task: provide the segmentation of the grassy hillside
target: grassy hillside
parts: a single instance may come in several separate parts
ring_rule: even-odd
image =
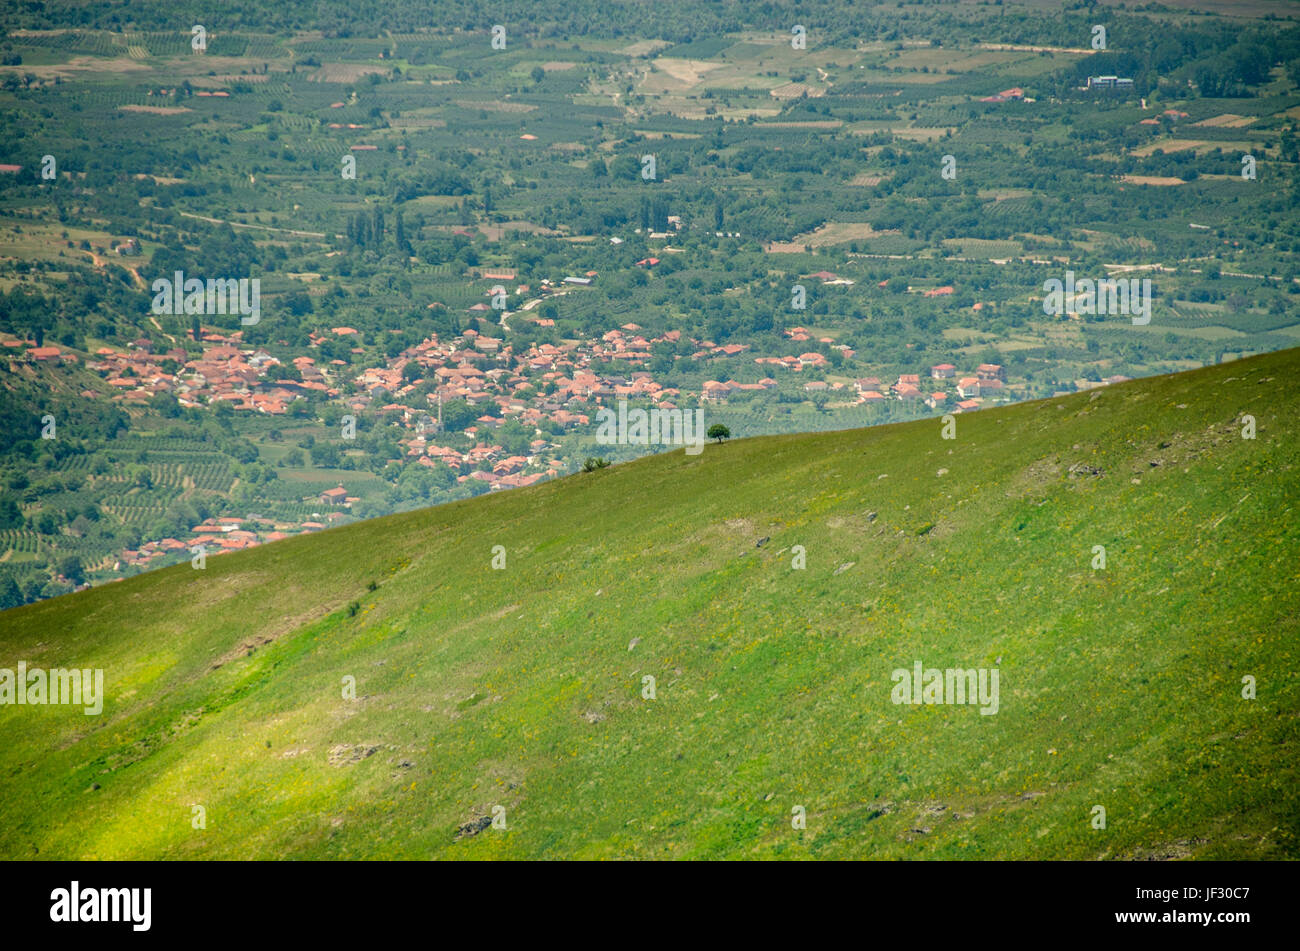
[[[694,458],[678,451],[534,487],[377,520],[161,571],[0,614],[0,665],[103,667],[108,697],[98,718],[69,707],[0,706],[0,855],[9,858],[484,857],[1277,858],[1300,856],[1297,518],[1300,349],[957,418],[956,440],[942,440],[939,421],[712,445]],[[892,704],[890,672],[919,660],[929,667],[999,667],[1001,708]],[[458,829],[504,805],[507,828],[458,836]],[[1241,415],[1257,418],[1258,438],[1241,438]],[[1257,678],[1258,700],[1241,698],[1244,675]],[[807,831],[791,828],[793,806],[806,807]],[[1107,828],[1092,829],[1092,806],[1106,807]],[[206,808],[206,829],[192,829],[192,805]],[[1106,570],[1093,570],[1094,545],[1106,546]],[[807,569],[792,569],[794,545],[805,546]],[[644,676],[656,677],[657,699],[642,699]],[[491,568],[494,545],[506,548],[506,569]],[[343,699],[344,677],[356,677],[356,700]]]

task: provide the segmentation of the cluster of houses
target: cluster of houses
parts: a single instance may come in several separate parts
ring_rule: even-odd
[[[100,347],[86,367],[99,372],[120,400],[141,401],[169,392],[185,407],[227,403],[236,410],[284,416],[295,399],[313,392],[342,401],[354,415],[382,413],[405,429],[401,444],[408,461],[453,469],[459,481],[478,479],[497,489],[526,485],[557,472],[558,461],[544,456],[559,446],[543,439],[534,440],[527,454],[508,455],[490,439],[491,431],[512,418],[529,427],[563,431],[590,424],[598,407],[621,400],[649,402],[664,409],[679,409],[683,391],[659,383],[647,367],[654,344],[681,345],[680,329],[649,336],[633,322],[589,340],[531,344],[517,351],[513,342],[468,329],[446,342],[434,335],[347,380],[341,375],[347,364],[337,359],[319,363],[306,354],[292,358],[293,373],[273,372],[282,362],[262,349],[241,346],[241,332],[202,331],[203,352],[194,358],[178,347],[157,354],[150,339],[135,340],[123,351]],[[1006,380],[1002,366],[985,364],[960,377],[951,363],[931,367],[930,385],[924,387],[919,374],[903,374],[891,385],[869,376],[855,382],[857,404],[887,400],[922,401],[929,407],[977,408],[985,399],[1002,397]],[[465,452],[437,444],[443,428],[441,405],[459,399],[485,410],[464,432],[477,443]],[[704,403],[723,403],[733,394],[774,390],[779,381],[767,374],[755,382],[704,380],[697,398]],[[824,352],[810,351],[796,355],[754,357],[760,367],[798,372],[832,367]],[[749,344],[717,344],[688,337],[693,360],[735,357],[749,349]],[[351,327],[336,327],[310,335],[313,348],[330,337],[360,344],[361,335]],[[56,347],[33,347],[25,355],[34,361],[76,360]],[[847,383],[813,380],[802,387],[809,393],[844,390]],[[783,334],[795,343],[813,340],[806,327],[791,327]],[[846,360],[857,356],[853,349],[822,336],[816,341],[838,350]],[[625,364],[622,374],[593,373],[593,364]],[[512,279],[512,271],[483,274],[488,279]],[[544,327],[554,322],[539,316],[525,317]]]
[[[77,355],[55,346],[45,345],[37,346],[35,342],[16,338],[8,338],[0,342],[5,348],[22,353],[27,360],[37,363],[58,364],[75,363],[79,361]]]
[[[809,394],[822,393],[854,392],[855,397],[845,405],[882,404],[890,400],[922,402],[932,409],[945,409],[958,412],[980,408],[986,400],[1005,399],[1006,379],[1004,367],[996,364],[980,364],[973,373],[960,375],[954,365],[945,363],[930,367],[929,379],[923,384],[921,374],[901,374],[893,384],[884,383],[877,377],[858,378],[851,385],[843,381],[811,380],[803,385],[803,390]],[[733,380],[704,382],[701,398],[704,402],[721,403],[734,393],[774,389],[778,384],[774,378],[766,377],[755,383],[739,383]],[[813,351],[794,356],[754,358],[756,363],[800,372],[806,368],[825,371],[832,365],[823,353]],[[793,327],[784,331],[785,336],[798,343],[813,339],[806,327]],[[857,355],[850,347],[834,344],[831,337],[819,337],[818,341],[840,351],[847,360]],[[952,292],[952,288],[942,287],[926,293],[932,295]],[[835,277],[829,273],[815,276]]]
[[[241,349],[239,330],[228,336],[211,331],[201,334],[205,346],[200,356],[192,357],[179,347],[154,353],[154,343],[145,337],[130,343],[124,351],[101,346],[86,363],[87,368],[104,376],[106,384],[116,390],[114,399],[140,403],[160,394],[172,394],[183,407],[198,407],[229,403],[233,409],[284,416],[293,400],[314,390],[334,398],[340,391],[331,385],[326,371],[317,367],[314,359],[303,355],[292,360],[296,372],[291,379],[268,373],[281,362],[262,349]]]
[[[445,466],[458,474],[456,478],[459,485],[473,480],[485,483],[491,491],[522,487],[559,475],[558,461],[542,455],[558,446],[543,439],[536,439],[530,443],[527,455],[509,454],[501,446],[479,443],[464,452],[434,443],[421,431],[413,437],[406,437],[402,441],[408,461],[431,468]],[[476,438],[485,431],[483,427],[471,426],[465,432]],[[534,471],[524,472],[531,467]]]
[[[956,366],[946,363],[931,367],[928,379],[923,382],[920,374],[902,374],[895,383],[886,386],[876,377],[858,379],[855,385],[858,395],[857,403],[878,403],[891,399],[922,402],[931,409],[944,409],[955,412],[969,411],[980,408],[986,399],[1003,397],[1005,385],[1005,370],[1000,364],[980,364],[973,375],[959,376]]]
[[[209,518],[191,529],[188,538],[184,540],[170,537],[144,543],[137,549],[124,550],[112,570],[119,571],[127,567],[147,567],[152,563],[178,553],[190,554],[201,548],[205,556],[251,548],[263,543],[321,530],[347,517],[343,512],[329,512],[320,520],[313,519],[296,522],[279,522],[258,516]],[[340,487],[321,494],[322,504],[345,504],[341,501],[325,503],[325,497],[344,499],[346,491]],[[345,503],[350,504],[356,498],[348,497]]]
[[[980,408],[988,398],[997,399],[1005,392],[1005,370],[1000,364],[980,364],[973,375],[958,376],[957,367],[946,363],[931,367],[928,379],[923,382],[921,374],[901,374],[893,384],[884,383],[877,377],[857,378],[852,387],[855,397],[850,405],[881,405],[891,400],[922,403],[931,409],[961,412]],[[806,383],[804,389],[809,393],[843,391],[849,387],[841,381],[820,381]]]
[[[445,342],[434,335],[388,360],[384,366],[365,369],[354,378],[355,394],[345,398],[354,413],[389,412],[408,430],[400,441],[408,460],[430,467],[445,465],[456,471],[459,482],[477,478],[495,489],[525,485],[558,473],[558,461],[546,456],[559,445],[541,438],[532,441],[526,454],[509,455],[491,441],[490,432],[513,418],[528,427],[566,430],[590,424],[598,407],[621,400],[646,401],[665,409],[678,409],[681,390],[658,383],[647,366],[654,343],[680,344],[683,332],[674,330],[648,337],[636,323],[627,323],[592,340],[531,344],[516,351],[514,343],[469,329]],[[460,399],[485,411],[463,432],[476,440],[466,452],[438,444],[438,435],[443,432],[442,403]],[[688,338],[694,359],[736,356],[749,348],[746,344],[717,345]],[[622,373],[593,373],[593,364],[624,364]],[[485,279],[505,279],[513,276],[508,272],[484,274]],[[552,320],[538,316],[527,318],[542,326],[554,325]],[[712,387],[706,383],[700,398],[710,399]],[[767,379],[762,388],[776,384]]]

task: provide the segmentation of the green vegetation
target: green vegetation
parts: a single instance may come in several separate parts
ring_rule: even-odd
[[[1300,352],[1294,349],[1199,370],[961,416],[949,441],[937,419],[834,433],[771,436],[652,456],[582,476],[361,523],[211,559],[204,571],[177,566],[0,613],[0,665],[103,667],[107,694],[101,717],[61,706],[0,706],[0,857],[13,858],[697,857],[702,858],[1296,858],[1300,760],[1296,509],[1300,491]],[[891,704],[891,670],[925,666],[999,669],[1001,708]],[[506,830],[487,828],[495,806],[505,807]],[[793,807],[807,809],[807,830],[791,829]],[[1258,699],[1242,699],[1245,676],[1257,679]],[[1107,811],[1105,830],[1091,827],[1094,805]],[[206,829],[192,828],[193,806],[206,809]],[[1244,416],[1254,416],[1257,438],[1243,439]]]

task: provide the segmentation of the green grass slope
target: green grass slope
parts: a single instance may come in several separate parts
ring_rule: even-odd
[[[11,858],[463,858],[604,857],[959,858],[1295,858],[1300,851],[1297,516],[1300,349],[1196,371],[958,417],[955,440],[943,440],[939,420],[833,433],[752,439],[660,455],[526,489],[381,519],[166,570],[0,614],[0,667],[103,667],[107,698],[100,717],[65,706],[0,706],[0,856]],[[891,703],[891,672],[919,661],[934,668],[999,666],[1001,709]],[[507,828],[457,833],[502,806]],[[1257,439],[1241,438],[1242,414],[1257,419]],[[1258,698],[1242,699],[1242,677],[1256,678]],[[1106,570],[1093,570],[1093,546],[1106,546]],[[794,806],[806,809],[806,830],[791,827]],[[506,548],[505,570],[491,567],[495,545]],[[806,549],[806,569],[792,568],[794,545]],[[644,676],[656,678],[656,699],[642,698]],[[356,700],[343,698],[344,677],[355,677]],[[1106,809],[1106,828],[1092,827],[1095,805]],[[194,805],[206,810],[206,828],[193,828]]]

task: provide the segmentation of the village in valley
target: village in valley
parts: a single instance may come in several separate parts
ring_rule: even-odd
[[[347,417],[375,419],[396,430],[402,459],[387,462],[449,471],[455,482],[477,491],[497,491],[530,485],[568,470],[562,451],[565,436],[590,432],[596,409],[626,401],[670,410],[687,406],[722,407],[736,394],[777,390],[780,375],[792,392],[828,395],[842,407],[871,407],[895,401],[918,412],[966,412],[1010,398],[1004,367],[988,363],[961,369],[950,363],[933,364],[925,373],[899,374],[895,380],[834,374],[825,353],[814,349],[797,355],[752,357],[765,375],[755,382],[706,379],[695,393],[662,383],[648,367],[655,344],[681,344],[679,329],[649,336],[633,321],[591,339],[529,344],[516,351],[506,321],[524,319],[546,328],[555,322],[533,312],[550,291],[591,285],[598,275],[592,271],[584,277],[542,285],[543,296],[515,312],[500,312],[500,337],[469,328],[447,340],[431,337],[360,371],[343,360],[305,354],[280,359],[261,346],[244,345],[242,331],[197,326],[197,340],[163,350],[144,337],[122,348],[100,347],[88,355],[3,334],[0,339],[9,358],[52,367],[78,364],[101,378],[113,402],[144,405],[159,396],[174,398],[182,408],[295,419],[322,401],[336,404]],[[206,555],[243,549],[348,521],[357,498],[344,483],[300,499],[320,509],[292,522],[254,514],[213,516],[191,527],[186,536],[150,539],[122,552],[112,568],[153,566],[201,551]],[[348,343],[350,354],[362,359],[371,349],[356,328],[339,326],[312,331],[308,350],[316,353],[328,339]],[[511,453],[493,439],[494,430],[513,419],[535,434],[524,452]],[[751,347],[688,338],[692,360],[739,357]],[[830,346],[859,366],[855,351],[798,325],[781,332],[791,342]],[[459,400],[484,412],[461,430],[451,430],[443,419],[443,404]],[[515,277],[511,271],[488,270],[479,279],[497,282]],[[592,366],[626,366],[621,374],[593,373]],[[466,309],[471,316],[493,312],[482,301]],[[788,375],[809,371],[819,378],[800,384]],[[840,279],[823,271],[808,276],[830,285]],[[651,257],[637,264],[650,268],[659,261]],[[926,296],[952,292],[942,286]],[[86,398],[104,395],[87,389]]]

